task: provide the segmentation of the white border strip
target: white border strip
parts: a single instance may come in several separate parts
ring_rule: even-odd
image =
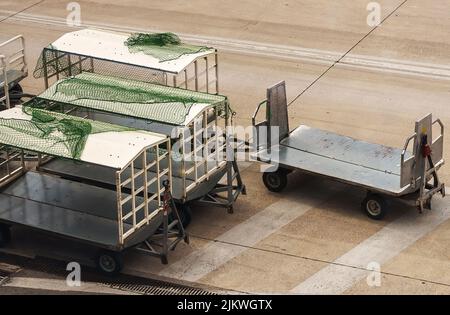
[[[342,294],[358,282],[369,275],[369,271],[365,270],[370,263],[376,262],[381,266],[431,231],[450,218],[450,199],[441,199],[435,198],[433,205],[433,210],[425,212],[421,214],[413,210],[386,226],[378,232],[345,254],[334,261],[334,263],[327,266],[291,290],[291,293],[302,294]]]

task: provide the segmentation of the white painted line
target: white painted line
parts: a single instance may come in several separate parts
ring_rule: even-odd
[[[291,293],[304,294],[341,294],[350,288],[356,283],[369,275],[368,271],[356,268],[367,269],[370,262],[375,262],[382,265],[397,255],[402,251],[433,230],[442,223],[450,218],[450,198],[435,198],[433,201],[433,210],[420,214],[416,211],[412,211],[408,213],[386,226],[378,232],[333,262],[335,263],[348,266],[342,266],[330,264],[291,290]],[[353,266],[357,268],[346,267]]]
[[[249,247],[253,246],[268,236],[320,204],[332,196],[335,192],[328,190],[325,194],[323,190],[314,189],[310,184],[309,187],[297,192],[284,196],[282,200],[274,203],[245,221],[226,232],[217,238],[217,242],[212,241],[204,247],[196,251],[176,262],[164,269],[159,274],[162,276],[193,282],[198,280],[237,256],[243,252]]]
[[[81,286],[77,287],[70,287],[67,285],[65,280],[55,279],[50,279],[27,277],[13,277],[3,286],[6,287],[25,288],[32,289],[49,290],[53,291],[68,292],[83,292],[87,293],[110,294],[135,294],[130,292],[109,288],[108,286],[96,283],[81,282]]]
[[[224,51],[246,55],[263,56],[277,59],[292,60],[299,60],[311,63],[325,65],[330,65],[341,57],[343,52],[330,51],[294,46],[283,45],[209,36],[202,36],[190,34],[178,34],[182,40],[195,44],[205,45],[214,47]],[[349,54],[335,66],[340,66],[361,69],[368,71],[386,72],[417,77],[424,77],[441,80],[450,80],[450,66],[443,64],[438,64],[382,58],[373,56]],[[24,13],[19,13],[9,18],[8,21],[16,21],[26,23],[37,23],[45,25],[61,26],[72,31],[78,27],[68,27],[65,18],[47,16]],[[77,28],[85,28],[87,27],[122,32],[161,32],[162,30],[144,28],[144,29],[90,21],[83,21],[83,25]],[[15,12],[5,10],[0,12],[0,16],[3,15],[7,16]]]

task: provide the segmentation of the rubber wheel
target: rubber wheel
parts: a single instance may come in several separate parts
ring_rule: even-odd
[[[362,209],[371,219],[380,220],[386,215],[387,209],[387,203],[385,199],[381,196],[377,194],[370,194],[363,200],[362,205]]]
[[[11,240],[11,234],[9,226],[7,226],[3,224],[1,224],[0,227],[0,247],[2,247],[8,244]]]
[[[184,228],[187,228],[191,222],[192,218],[192,214],[190,206],[188,203],[176,203],[176,205],[180,218],[182,224]],[[171,213],[169,217],[169,223],[175,220],[175,214]]]
[[[263,175],[263,180],[264,184],[269,191],[274,192],[280,192],[286,187],[287,183],[287,171],[283,169],[278,169],[277,171],[273,172],[265,172]]]
[[[96,258],[96,264],[98,269],[104,274],[109,276],[113,276],[119,274],[123,267],[123,258],[121,253],[110,251],[100,251]]]
[[[17,105],[21,103],[21,99],[20,98],[18,99],[14,97],[15,95],[19,94],[23,94],[23,90],[20,84],[16,84],[10,89],[9,94],[10,92],[10,101],[12,106]]]

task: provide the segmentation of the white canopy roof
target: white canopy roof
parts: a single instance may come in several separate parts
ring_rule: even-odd
[[[156,70],[178,74],[198,58],[215,52],[215,49],[209,49],[198,53],[190,54],[184,54],[177,59],[162,62],[158,59],[150,55],[140,52],[130,53],[127,46],[123,44],[131,34],[119,33],[101,30],[88,29],[84,29],[65,34],[51,44],[54,49],[65,52],[118,62],[140,66]]]
[[[82,161],[117,169],[122,169],[139,154],[142,149],[156,144],[166,139],[166,136],[146,131],[136,130],[138,131],[104,132],[89,135],[80,159]],[[12,140],[15,136],[20,137],[25,137],[25,134],[0,124],[0,143],[20,148],[25,150],[36,151],[35,147],[26,147],[22,144],[20,145]],[[23,112],[21,106],[6,110],[0,112],[0,118],[9,119],[31,120],[31,116]],[[44,154],[56,155],[49,147]],[[21,142],[26,144],[26,141]]]

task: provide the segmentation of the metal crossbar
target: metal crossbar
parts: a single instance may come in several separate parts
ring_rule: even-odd
[[[184,199],[192,189],[205,180],[208,180],[211,175],[224,166],[228,162],[223,158],[226,151],[226,144],[219,144],[219,136],[218,109],[215,105],[214,107],[203,110],[188,126],[186,126],[181,133],[182,164],[183,195]],[[212,113],[216,119],[208,123],[208,118]],[[188,185],[186,179],[191,175],[190,179],[194,182]],[[214,167],[210,168],[210,162],[215,162]],[[193,164],[187,167],[189,161]]]
[[[0,188],[20,176],[26,171],[25,164],[24,151],[22,150],[6,146],[0,146],[0,172],[1,176],[0,181]]]
[[[166,72],[130,64],[123,64],[102,59],[90,56],[64,52],[51,47],[48,47],[43,50],[42,57],[42,69],[45,87],[49,88],[50,79],[54,77],[57,79],[73,76],[75,71],[78,73],[85,71],[102,74],[113,75],[118,75],[117,67],[121,67],[120,76],[134,78],[141,75],[143,81],[152,82],[156,82],[160,84],[201,92],[205,92],[213,94],[219,94],[218,63],[218,55],[216,50],[212,55],[204,56],[198,58],[179,73]]]
[[[116,172],[117,205],[119,229],[119,243],[124,245],[124,241],[137,230],[143,226],[150,223],[148,222],[161,211],[163,207],[161,183],[165,176],[171,178],[171,166],[170,143],[169,139],[165,139],[154,145],[146,148],[141,151],[134,160],[133,160],[121,170]],[[151,186],[156,184],[157,189],[155,193],[151,193],[150,185]],[[149,157],[156,151],[156,157],[149,161]],[[149,171],[157,167],[154,173]],[[160,154],[161,151],[167,152]]]
[[[1,102],[5,101],[6,105],[6,108],[10,108],[9,89],[9,85],[7,77],[7,65],[5,59],[7,58],[3,55],[0,55],[0,74],[3,76],[4,80],[3,82],[0,82],[0,87],[3,87],[4,91],[3,95],[4,96],[0,97],[0,102]]]
[[[179,74],[168,74],[172,76],[172,80],[168,80],[173,87],[183,88],[200,92],[204,92],[212,94],[219,94],[218,64],[218,56],[217,51],[213,54],[213,57],[207,55],[196,60]]]
[[[14,50],[6,55],[0,55],[0,73],[3,77],[4,81],[0,83],[0,87],[4,87],[4,95],[0,98],[0,102],[5,101],[7,108],[10,108],[9,90],[9,86],[11,83],[8,78],[8,71],[13,70],[19,71],[22,77],[27,77],[27,65],[25,57],[25,40],[22,35],[18,35],[0,44],[0,51],[7,48]]]

